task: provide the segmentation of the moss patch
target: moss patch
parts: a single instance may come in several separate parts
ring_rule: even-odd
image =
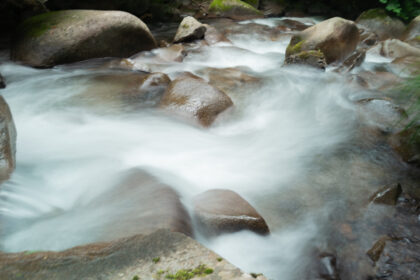
[[[362,20],[377,19],[385,19],[389,17],[384,9],[378,8],[374,9],[371,9],[364,12],[359,16],[358,20]]]
[[[202,265],[204,264],[198,266],[194,269],[183,269],[178,271],[174,274],[167,274],[164,279],[181,280],[187,280],[191,279],[195,277],[202,277],[213,273],[214,271],[213,269],[209,268],[205,265]]]
[[[209,7],[209,11],[212,12],[227,12],[235,8],[239,7],[248,10],[257,14],[262,14],[261,12],[249,4],[239,0],[213,0]]]
[[[303,43],[304,43],[304,40],[297,36],[296,36],[292,38],[291,41],[288,46],[286,50],[286,56],[288,56],[301,52]]]

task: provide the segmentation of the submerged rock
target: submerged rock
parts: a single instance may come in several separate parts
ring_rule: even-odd
[[[233,105],[232,101],[225,93],[210,85],[205,80],[193,75],[189,75],[178,78],[171,82],[160,102],[159,106],[164,109],[185,117],[194,119],[203,126],[207,126],[211,125],[217,116],[226,109]]]
[[[397,204],[398,198],[402,192],[402,189],[400,184],[390,186],[386,186],[372,195],[370,199],[370,201],[376,204],[395,205]]]
[[[403,160],[409,163],[416,165],[420,165],[420,124],[416,124],[395,134],[391,136],[389,140],[391,147],[393,147],[396,152],[401,156]]]
[[[245,230],[249,230],[264,235],[269,233],[269,229],[264,219],[249,203],[236,193],[232,191],[220,189],[221,190],[209,190],[199,195],[194,198],[194,215],[204,234],[212,236],[226,233],[230,233]]]
[[[127,57],[144,50],[149,50],[156,47],[156,42],[147,26],[138,18],[128,13],[119,11],[75,10],[65,10],[42,14],[28,19],[20,25],[12,45],[11,54],[12,59],[34,67],[49,67],[59,64],[69,63],[99,57]]]
[[[0,89],[7,87],[6,86],[5,80],[4,79],[2,75],[1,74],[0,72]]]
[[[251,5],[243,1],[237,0],[213,0],[209,7],[209,14],[215,16],[233,18],[231,19],[241,20],[253,18],[258,18],[263,17],[263,13],[261,12]]]
[[[210,45],[212,45],[221,42],[231,43],[231,41],[225,37],[225,35],[219,31],[214,27],[209,25],[206,25],[206,31],[204,37],[205,41]]]
[[[206,26],[201,23],[194,18],[195,17],[188,16],[183,19],[178,28],[174,39],[174,43],[187,42],[189,42],[198,39],[203,39],[206,31]]]
[[[16,130],[12,115],[10,109],[8,105],[2,96],[0,96],[0,183],[8,179],[10,175],[16,167]]]
[[[368,50],[369,55],[370,54],[378,54],[386,57],[393,58],[397,58],[409,56],[420,56],[420,49],[415,47],[414,47],[407,43],[397,39],[390,39],[381,42],[372,48]]]
[[[386,245],[386,241],[390,240],[388,236],[380,238],[377,242],[375,242],[371,249],[368,250],[367,253],[366,253],[373,262],[377,262],[379,260]]]
[[[292,56],[299,56],[299,54],[303,52],[314,51],[322,52],[325,57],[327,64],[337,61],[343,60],[355,50],[359,40],[359,32],[354,22],[337,17],[335,17],[324,21],[306,29],[293,36],[286,50],[286,61]],[[312,52],[310,56],[315,53]],[[307,57],[305,54],[303,57]]]
[[[165,230],[161,230],[148,235],[139,235],[107,243],[97,243],[76,247],[60,252],[44,252],[0,253],[0,274],[3,279],[15,280],[22,279],[42,280],[47,279],[64,279],[68,280],[91,279],[101,279],[105,280],[124,279],[130,280],[135,279],[175,279],[173,275],[181,275],[190,269],[203,268],[203,276],[208,275],[205,279],[224,280],[249,280],[253,279],[250,275],[243,272],[212,251],[206,248],[194,240],[180,233],[175,233]],[[266,280],[265,276],[258,276],[259,280]]]
[[[400,38],[404,32],[406,27],[402,21],[398,19],[389,16],[384,9],[377,8],[379,9],[374,9],[368,10],[364,12],[357,18],[356,23],[361,26],[370,30],[377,34],[379,38],[379,40],[383,40],[391,38]]]

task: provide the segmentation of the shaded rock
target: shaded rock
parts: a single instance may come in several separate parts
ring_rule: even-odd
[[[402,79],[393,73],[381,71],[373,72],[368,71],[359,72],[357,77],[361,79],[363,82],[364,86],[370,89],[384,90],[393,88],[397,85],[402,82]]]
[[[260,4],[259,2],[261,1],[258,0],[240,0],[243,2],[247,3],[256,9],[258,9]]]
[[[285,60],[285,65],[298,64],[302,65],[306,65],[325,70],[325,69],[327,65],[326,60],[324,54],[320,51],[311,50],[309,51],[303,51],[287,56]]]
[[[10,175],[16,167],[16,130],[15,126],[10,109],[8,105],[2,96],[0,96],[0,183],[8,179]]]
[[[366,57],[366,52],[364,51],[355,51],[354,53],[347,58],[337,70],[337,72],[341,72],[341,73],[345,72],[349,72],[355,68],[356,67],[360,66],[364,61]]]
[[[213,0],[209,7],[209,14],[213,16],[225,17],[237,20],[241,20],[255,18],[259,18],[263,17],[263,13],[258,10],[251,5],[242,1],[238,0]]]
[[[249,280],[253,279],[250,275],[243,272],[225,260],[220,261],[221,257],[192,239],[182,234],[161,230],[148,235],[139,235],[107,243],[96,243],[77,247],[61,252],[29,252],[5,254],[0,252],[0,272],[2,278],[11,280],[26,279],[40,280],[49,279],[64,279],[68,280],[91,279],[124,279],[128,280],[137,279],[166,279],[171,274],[175,274],[177,271],[191,269],[204,265],[208,268],[214,270],[204,279],[223,280]],[[159,262],[153,262],[154,258],[159,258]],[[262,275],[257,279],[266,280]]]
[[[321,51],[324,55],[327,63],[329,64],[333,62],[343,60],[354,51],[359,41],[359,32],[354,22],[337,17],[335,17],[324,21],[306,29],[293,36],[286,50],[286,61],[289,56],[295,55],[305,51]]]
[[[118,111],[130,111],[146,107],[154,107],[159,103],[170,82],[169,78],[166,74],[160,73],[150,73],[123,72],[121,73],[96,75],[89,82],[90,85],[85,92],[71,98],[72,103],[90,106],[97,108],[115,109]]]
[[[194,198],[194,214],[196,219],[204,233],[211,236],[216,235],[244,230],[250,230],[259,234],[269,234],[269,229],[264,219],[249,203],[236,193],[232,191],[219,189],[220,190],[209,190],[199,195]]]
[[[411,22],[408,26],[401,39],[412,45],[416,47],[420,48],[420,15],[419,15],[411,21]]]
[[[4,79],[2,75],[1,74],[0,72],[0,89],[7,87],[6,86],[5,80]]]
[[[408,56],[420,56],[420,49],[412,46],[407,43],[404,42],[397,39],[390,39],[381,42],[367,51],[370,54],[379,54],[386,57],[393,58],[398,58]]]
[[[340,279],[338,270],[337,265],[337,260],[335,255],[328,253],[320,253],[319,258],[318,273],[321,279],[332,280],[338,280]]]
[[[401,75],[401,73],[403,73],[408,76],[415,76],[419,74],[420,72],[420,57],[418,56],[407,56],[403,57],[394,59],[390,65],[388,66],[391,68],[392,72]]]
[[[366,252],[368,253],[366,253],[373,262],[377,262],[379,260],[386,245],[386,241],[390,240],[388,239],[390,238],[386,236],[381,238],[372,246],[373,247]]]
[[[50,67],[59,64],[69,63],[99,57],[127,57],[144,50],[149,50],[156,47],[156,43],[147,26],[139,19],[129,13],[117,11],[75,10],[59,11],[46,13],[28,19],[20,25],[13,43],[11,53],[11,59],[36,67]]]
[[[199,72],[199,73],[207,77],[209,81],[209,84],[214,86],[218,88],[224,92],[229,95],[237,93],[241,93],[243,88],[258,84],[260,80],[244,72],[237,68],[207,68]]]
[[[420,124],[416,124],[397,133],[396,133],[389,138],[389,142],[396,152],[401,156],[403,160],[409,163],[416,165],[420,165]]]
[[[181,116],[194,119],[203,126],[207,126],[211,125],[217,116],[219,114],[228,108],[233,105],[232,101],[225,93],[210,85],[205,80],[193,75],[189,75],[187,76],[181,77],[171,82],[160,102],[159,106],[164,109],[174,112]]]
[[[187,42],[193,41],[197,39],[203,39],[206,31],[206,26],[197,21],[194,17],[188,16],[183,19],[178,28],[174,39],[174,43]]]
[[[219,31],[214,27],[209,25],[206,25],[206,31],[204,37],[205,41],[210,45],[217,44],[215,43],[223,42],[230,43],[231,41],[225,37],[225,35]]]
[[[284,31],[288,30],[293,31],[302,31],[313,25],[310,25],[303,23],[302,22],[290,19],[283,19],[278,22],[279,26],[280,26],[288,28]]]
[[[398,19],[389,16],[384,9],[377,8],[379,9],[374,9],[368,10],[364,12],[357,18],[356,23],[361,26],[372,31],[378,35],[379,40],[383,40],[391,38],[400,38],[404,32],[406,27],[402,21]]]
[[[359,46],[360,47],[364,49],[370,48],[371,47],[375,45],[379,40],[379,38],[377,34],[370,30],[359,26],[360,41]]]
[[[265,17],[275,17],[282,16],[285,12],[286,5],[283,3],[275,1],[262,1],[261,5],[261,9]]]
[[[162,183],[156,178],[145,171],[134,169],[122,174],[120,181],[109,191],[98,197],[88,205],[84,211],[91,213],[106,213],[107,209],[114,209],[115,213],[110,214],[100,227],[94,240],[105,241],[112,241],[119,238],[128,237],[139,234],[149,234],[160,229],[166,229],[175,232],[179,232],[191,236],[193,235],[191,224],[190,217],[180,200],[180,198],[176,191],[169,186]]]
[[[374,203],[376,204],[395,205],[397,204],[398,198],[402,192],[402,189],[400,184],[390,186],[386,186],[372,195],[369,200]]]

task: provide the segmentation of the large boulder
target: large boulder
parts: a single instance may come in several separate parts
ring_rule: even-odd
[[[417,47],[420,47],[420,15],[419,15],[411,21],[403,35],[402,40],[403,40]]]
[[[156,47],[156,42],[147,26],[138,18],[128,13],[119,11],[75,10],[65,10],[46,13],[27,19],[19,26],[12,45],[11,54],[12,59],[34,67],[49,67],[59,64],[69,63],[99,57],[127,57],[144,50],[149,50]]]
[[[248,202],[235,192],[229,190],[219,189],[210,190],[198,195],[194,199],[194,216],[204,234],[212,236],[224,233],[230,233],[245,230],[249,230],[264,235],[269,233],[269,229],[264,219]]]
[[[258,18],[263,17],[263,13],[261,12],[251,5],[243,1],[237,0],[213,0],[209,7],[209,14],[214,16],[232,18],[232,19],[241,20],[253,18]]]
[[[194,119],[203,126],[207,126],[211,125],[217,116],[226,109],[233,105],[232,101],[225,93],[210,85],[203,79],[193,75],[186,75],[172,81],[162,98],[159,106],[164,109],[175,113],[181,116]]]
[[[15,169],[16,163],[16,130],[14,122],[8,105],[2,96],[0,96],[0,183],[8,179],[11,173]]]
[[[255,279],[250,275],[245,273],[196,241],[182,234],[161,230],[148,235],[138,235],[106,243],[97,243],[76,247],[60,252],[44,252],[0,253],[0,274],[2,279],[14,280],[23,279],[39,280],[50,279],[64,279],[68,280],[91,279],[113,280],[118,279],[124,279],[128,280],[137,279],[191,279],[190,274],[195,275],[194,279],[199,279],[207,275],[204,279],[223,280],[250,280]],[[265,276],[257,276],[258,280],[266,280]]]
[[[286,62],[288,57],[297,55],[302,52],[313,51],[318,51],[322,52],[328,64],[334,62],[343,60],[354,51],[359,41],[359,32],[354,22],[337,17],[335,17],[321,22],[300,32],[293,36],[286,50]]]
[[[379,38],[379,40],[383,40],[391,38],[400,38],[405,30],[405,26],[403,22],[398,19],[390,17],[385,10],[378,8],[380,9],[374,9],[368,10],[364,12],[357,18],[356,23],[361,26],[370,30],[377,34]]]
[[[192,41],[198,39],[203,39],[206,31],[206,26],[202,24],[193,17],[189,16],[183,19],[178,28],[174,39],[174,43],[187,42]]]

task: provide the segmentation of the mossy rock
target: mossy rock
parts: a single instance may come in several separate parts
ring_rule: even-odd
[[[255,8],[250,4],[243,1],[237,0],[214,0],[209,7],[209,11],[210,15],[221,17],[226,17],[239,20],[263,17],[263,13]]]
[[[303,51],[287,56],[287,57],[285,61],[285,65],[296,64],[312,66],[313,67],[324,70],[325,69],[327,64],[326,62],[325,55],[319,50],[310,50],[308,51]]]
[[[401,38],[404,33],[406,29],[405,24],[401,20],[389,16],[384,9],[377,8],[379,9],[374,9],[368,10],[364,12],[357,18],[356,23],[365,28],[377,34],[379,38],[379,40],[383,40],[391,38]]]
[[[384,9],[380,8],[375,8],[377,9],[372,9],[365,11],[359,16],[357,20],[365,20],[376,19],[380,19],[384,20],[388,18],[389,17],[387,13]]]
[[[259,5],[259,0],[241,0],[246,3],[247,3],[257,9],[258,9]]]
[[[62,11],[50,12],[29,18],[19,26],[13,40],[11,55],[11,59],[35,67],[49,67],[59,64],[69,63],[99,57],[128,57],[138,52],[151,49],[156,47],[156,42],[147,26],[138,18],[128,13],[119,11],[75,10],[66,10]]]

